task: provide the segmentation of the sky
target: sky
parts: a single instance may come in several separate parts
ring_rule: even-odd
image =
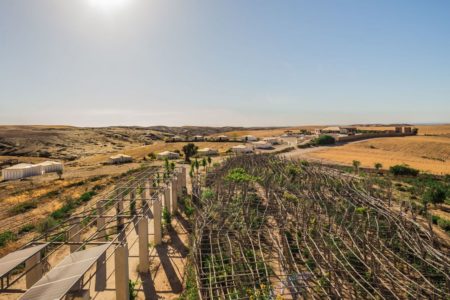
[[[134,125],[145,126],[158,125],[251,126],[288,126],[310,124],[405,123],[450,122],[450,0],[395,0],[271,0],[0,0],[0,124],[60,124],[82,126]]]

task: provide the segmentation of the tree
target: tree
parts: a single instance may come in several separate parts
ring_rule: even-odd
[[[379,172],[380,170],[383,166],[381,163],[378,162],[374,164],[375,169]]]
[[[323,145],[330,145],[335,144],[336,141],[334,137],[329,135],[322,135],[312,141],[313,143],[314,144],[318,146]]]
[[[403,165],[399,165],[391,166],[390,168],[390,172],[394,175],[403,175],[416,176],[419,174],[419,170],[412,168],[405,164],[401,164]]]
[[[196,154],[199,147],[192,143],[187,143],[189,144],[184,145],[182,149],[183,152],[185,156],[185,160],[186,162],[190,162],[190,158]]]
[[[423,196],[423,202],[430,203],[434,204],[435,206],[438,204],[444,203],[446,199],[446,190],[443,186],[439,184],[436,184],[427,189]]]
[[[211,168],[212,160],[210,156],[209,157],[208,155],[207,162],[208,160],[208,164]]]
[[[59,170],[56,171],[56,172],[59,178],[59,180],[62,180],[63,172],[63,170],[61,169]]]
[[[359,171],[359,168],[361,164],[361,162],[357,160],[353,160],[353,161],[352,163],[356,173],[357,172]]]
[[[205,170],[206,170],[207,162],[206,158],[203,158],[202,161],[202,165]]]

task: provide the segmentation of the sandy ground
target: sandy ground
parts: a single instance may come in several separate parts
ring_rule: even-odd
[[[314,150],[309,156],[316,159],[351,165],[353,160],[359,160],[363,167],[373,168],[374,164],[378,162],[382,163],[384,169],[397,164],[407,164],[422,171],[440,175],[446,174],[450,174],[450,138],[445,137],[423,136],[410,136],[412,137],[381,138],[373,139],[351,143],[341,146],[329,147],[318,150]]]

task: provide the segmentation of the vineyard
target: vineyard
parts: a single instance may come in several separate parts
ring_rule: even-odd
[[[193,204],[197,207],[193,229],[192,256],[200,299],[385,299],[450,299],[450,266],[449,249],[435,237],[434,233],[405,214],[400,206],[392,200],[390,190],[385,186],[323,166],[284,160],[275,156],[254,155],[230,158],[202,179],[194,174],[192,182]]]

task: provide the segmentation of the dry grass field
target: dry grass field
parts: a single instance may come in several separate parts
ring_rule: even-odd
[[[410,137],[388,138],[381,138],[363,141],[325,149],[320,150],[308,153],[309,157],[351,165],[353,160],[359,160],[363,167],[373,167],[376,162],[382,163],[384,168],[388,168],[393,165],[405,163],[422,171],[438,174],[450,174],[450,138],[445,137],[425,136],[412,136]]]

